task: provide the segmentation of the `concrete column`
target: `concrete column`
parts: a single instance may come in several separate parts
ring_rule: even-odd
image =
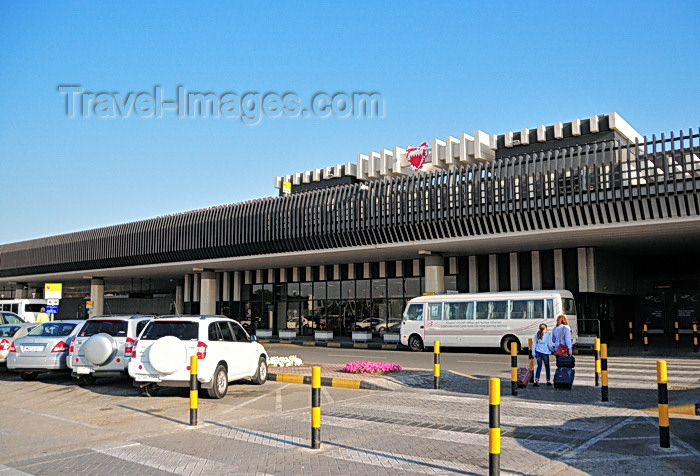
[[[448,260],[448,267],[449,273],[447,274],[454,275],[458,274],[458,265],[457,258],[455,257],[450,257]]]
[[[233,271],[233,290],[232,301],[241,301],[241,271]]]
[[[184,313],[184,304],[183,285],[176,285],[175,292],[175,314],[180,315]]]
[[[280,283],[286,283],[288,282],[287,273],[287,268],[280,268]]]
[[[320,265],[319,268],[319,281],[325,281],[327,280],[326,271],[326,266],[324,265]]]
[[[364,263],[363,266],[363,278],[365,279],[369,279],[371,276],[371,272],[370,263]]]
[[[273,268],[271,268],[267,270],[268,277],[267,279],[269,284],[274,284],[276,281],[275,271],[277,271]]]
[[[348,266],[348,279],[352,280],[355,279],[355,264],[353,263],[349,263]]]
[[[247,270],[245,271],[244,272],[244,284],[249,285],[247,284],[252,284],[251,277],[252,272],[251,270]]]
[[[418,259],[414,259],[413,262],[413,276],[416,277],[420,276],[420,260]]]
[[[222,278],[223,282],[222,287],[222,301],[226,302],[231,300],[231,295],[230,291],[231,283],[231,272],[224,272]]]
[[[498,292],[499,290],[498,262],[498,257],[494,254],[490,254],[488,258],[489,258],[489,288],[490,292]]]
[[[519,261],[517,252],[513,252],[509,254],[510,266],[510,285],[511,291],[520,291],[519,274],[520,274],[519,267]]]
[[[212,271],[205,271],[201,273],[201,295],[200,314],[216,314],[216,273]]]
[[[478,293],[478,262],[476,256],[469,256],[468,260],[469,266],[469,293]]]
[[[183,302],[187,303],[191,302],[192,288],[192,275],[187,273],[184,277]]]
[[[398,260],[397,262],[396,260],[396,277],[403,277],[403,262],[402,260]]]
[[[341,279],[341,274],[340,265],[338,264],[334,264],[333,267],[333,280],[337,280],[336,281]]]
[[[263,282],[263,270],[259,270],[261,269],[255,271],[255,284],[262,284]]]
[[[595,268],[595,249],[591,247],[586,248],[587,274],[588,272],[588,292],[597,292],[597,288]]]
[[[104,278],[92,278],[90,287],[91,291],[91,301],[93,301],[93,307],[90,313],[90,316],[96,316],[104,314]]]
[[[386,266],[386,261],[383,261],[379,262],[379,277],[381,278],[385,278],[387,277]]]
[[[28,297],[29,291],[28,287],[24,287],[26,286],[21,284],[15,289],[14,295],[14,299],[27,299]]]
[[[554,264],[555,286],[556,289],[565,289],[565,276],[564,272],[563,251],[562,249],[554,249]]]
[[[314,281],[313,276],[313,269],[311,266],[307,266],[306,268],[305,266],[305,272],[306,276],[305,279],[307,282],[310,282]]]
[[[215,273],[216,278],[215,289],[215,302],[218,302],[217,303],[221,301],[221,289],[222,273],[220,272],[216,272],[218,273]]]
[[[425,292],[430,293],[441,294],[445,292],[445,281],[444,258],[440,256],[432,256],[425,256]]]
[[[531,251],[531,258],[532,270],[531,268],[532,276],[532,290],[542,290],[542,280],[540,259],[540,255],[539,251]]]
[[[587,265],[588,267],[586,252],[586,248],[577,248],[577,266],[579,287],[578,292],[588,292],[588,274]]]
[[[192,302],[200,302],[201,282],[201,273],[196,273],[193,276]]]

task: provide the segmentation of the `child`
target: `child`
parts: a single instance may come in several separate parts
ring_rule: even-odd
[[[538,333],[534,337],[534,350],[537,361],[537,367],[534,386],[538,388],[542,365],[544,363],[546,374],[547,386],[551,386],[550,377],[550,356],[554,348],[551,336],[547,331],[547,325],[543,323],[540,324]]]

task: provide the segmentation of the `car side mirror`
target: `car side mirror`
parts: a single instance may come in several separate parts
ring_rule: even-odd
[[[251,342],[257,342],[258,339],[257,338],[255,335],[253,335],[249,336],[250,343]]]

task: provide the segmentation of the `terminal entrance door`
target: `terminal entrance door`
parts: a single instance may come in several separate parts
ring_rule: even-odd
[[[700,319],[700,291],[686,291],[688,292],[654,290],[641,296],[639,300],[638,315],[639,320],[637,326],[640,331],[644,323],[648,323],[649,333],[661,333],[670,336],[674,335],[675,322],[679,323],[680,333],[689,333],[692,329],[692,324]]]

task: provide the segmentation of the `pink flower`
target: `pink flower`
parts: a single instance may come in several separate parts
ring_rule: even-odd
[[[399,372],[403,369],[397,364],[382,362],[365,361],[365,362],[357,361],[348,363],[343,367],[342,371],[352,373],[370,373]]]

